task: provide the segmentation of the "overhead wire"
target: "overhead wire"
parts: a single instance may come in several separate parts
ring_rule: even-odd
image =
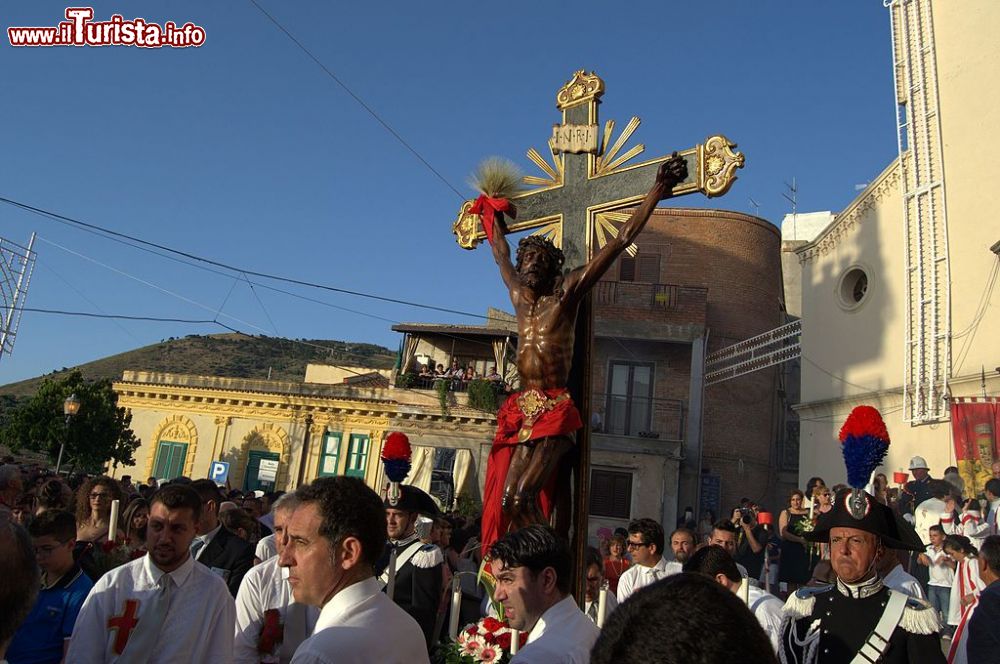
[[[0,195],[1,202],[66,225],[88,229],[154,248],[192,260],[228,270],[237,274],[241,273],[267,279],[369,299],[418,308],[482,319],[489,319],[485,315],[444,307],[421,303],[318,283],[300,279],[262,272],[230,264],[195,254],[114,230],[20,202]]]
[[[366,102],[326,65],[272,15],[255,0],[249,0],[268,20],[284,34],[304,53],[390,134],[463,201],[467,198],[454,186],[411,145],[385,120]]]

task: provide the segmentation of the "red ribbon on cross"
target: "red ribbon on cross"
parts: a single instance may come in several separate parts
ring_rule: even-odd
[[[470,208],[468,213],[480,216],[483,228],[489,242],[493,244],[493,225],[496,212],[502,213],[512,211],[513,207],[508,199],[500,198],[492,198],[483,194],[478,197]]]

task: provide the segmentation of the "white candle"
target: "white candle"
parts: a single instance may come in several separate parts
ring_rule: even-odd
[[[116,499],[117,500],[112,500],[109,520],[108,535],[108,541],[114,542],[117,538],[118,522],[120,501]]]
[[[597,626],[602,629],[606,615],[607,602],[608,586],[606,580],[602,585],[602,586],[599,592],[599,597],[597,619]]]
[[[739,589],[739,595],[741,599],[745,604],[749,605],[749,578],[743,578],[741,585]]]
[[[387,596],[391,601],[394,597],[394,592],[396,576],[396,572],[397,550],[394,548],[391,553],[387,569],[388,576],[387,580],[386,591]]]
[[[814,498],[810,496],[809,515],[810,520],[812,520],[814,516],[815,502]]]
[[[449,638],[454,642],[457,638],[458,634],[462,595],[462,590],[460,580],[457,573],[452,578],[452,595],[449,619]]]
[[[511,647],[510,651],[512,655],[516,655],[518,651],[520,634],[519,630],[513,629],[511,631]]]

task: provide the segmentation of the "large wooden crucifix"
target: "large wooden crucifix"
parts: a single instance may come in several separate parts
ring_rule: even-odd
[[[642,144],[624,149],[641,120],[634,116],[613,142],[614,121],[606,121],[601,136],[597,110],[605,85],[597,75],[580,70],[557,92],[556,105],[562,112],[562,123],[554,126],[548,145],[551,163],[532,148],[526,156],[544,172],[544,177],[524,177],[524,183],[535,188],[512,197],[518,217],[506,225],[510,233],[529,230],[550,240],[564,253],[564,274],[586,265],[621,229],[631,215],[621,211],[644,202],[667,156],[631,163],[646,150]],[[589,498],[592,308],[588,294],[582,300],[576,322],[575,339],[568,388],[573,401],[579,408],[583,425],[576,433],[576,454],[568,457],[574,465],[573,542],[576,553],[578,587],[583,577],[582,563],[586,545]],[[671,197],[699,192],[710,197],[725,195],[736,178],[735,171],[744,166],[744,155],[733,151],[736,146],[723,136],[717,135],[694,147],[677,153],[686,163],[687,177],[677,183],[670,192]],[[472,200],[464,203],[452,228],[461,247],[472,250],[486,237],[479,216],[471,213]],[[558,398],[539,393],[518,406],[531,421],[530,410],[559,409]],[[625,250],[635,256],[634,243]],[[506,283],[510,277],[500,265]]]

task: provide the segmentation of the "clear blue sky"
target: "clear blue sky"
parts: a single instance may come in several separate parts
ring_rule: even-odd
[[[487,251],[460,251],[449,231],[461,198],[412,155],[248,0],[221,2],[123,2],[95,4],[96,20],[118,13],[158,23],[191,21],[206,28],[206,45],[196,49],[78,48],[14,49],[6,41],[7,26],[57,25],[67,5],[43,1],[3,3],[0,195],[224,262],[344,288],[472,312],[509,304]],[[800,211],[841,209],[896,155],[888,15],[878,0],[832,2],[772,1],[580,3],[368,2],[284,2],[257,0],[463,194],[473,196],[465,179],[483,157],[501,153],[533,172],[523,153],[530,147],[542,149],[557,115],[553,94],[579,68],[597,71],[608,85],[600,117],[623,124],[634,114],[644,121],[632,141],[645,143],[650,156],[690,146],[717,132],[727,134],[747,156],[747,166],[728,196],[705,203],[689,195],[677,205],[703,205],[750,212],[750,196],[760,204],[760,215],[776,223],[789,211],[784,182],[798,179]],[[26,306],[135,315],[212,319],[225,300],[220,320],[246,332],[373,342],[395,347],[399,340],[386,320],[479,322],[470,318],[279,284],[283,288],[367,315],[342,311],[258,288],[263,308],[245,282],[177,264],[0,203],[0,235],[23,244],[37,230],[38,262]],[[27,312],[12,356],[0,359],[1,384],[176,336],[223,331],[210,325],[113,322]]]

